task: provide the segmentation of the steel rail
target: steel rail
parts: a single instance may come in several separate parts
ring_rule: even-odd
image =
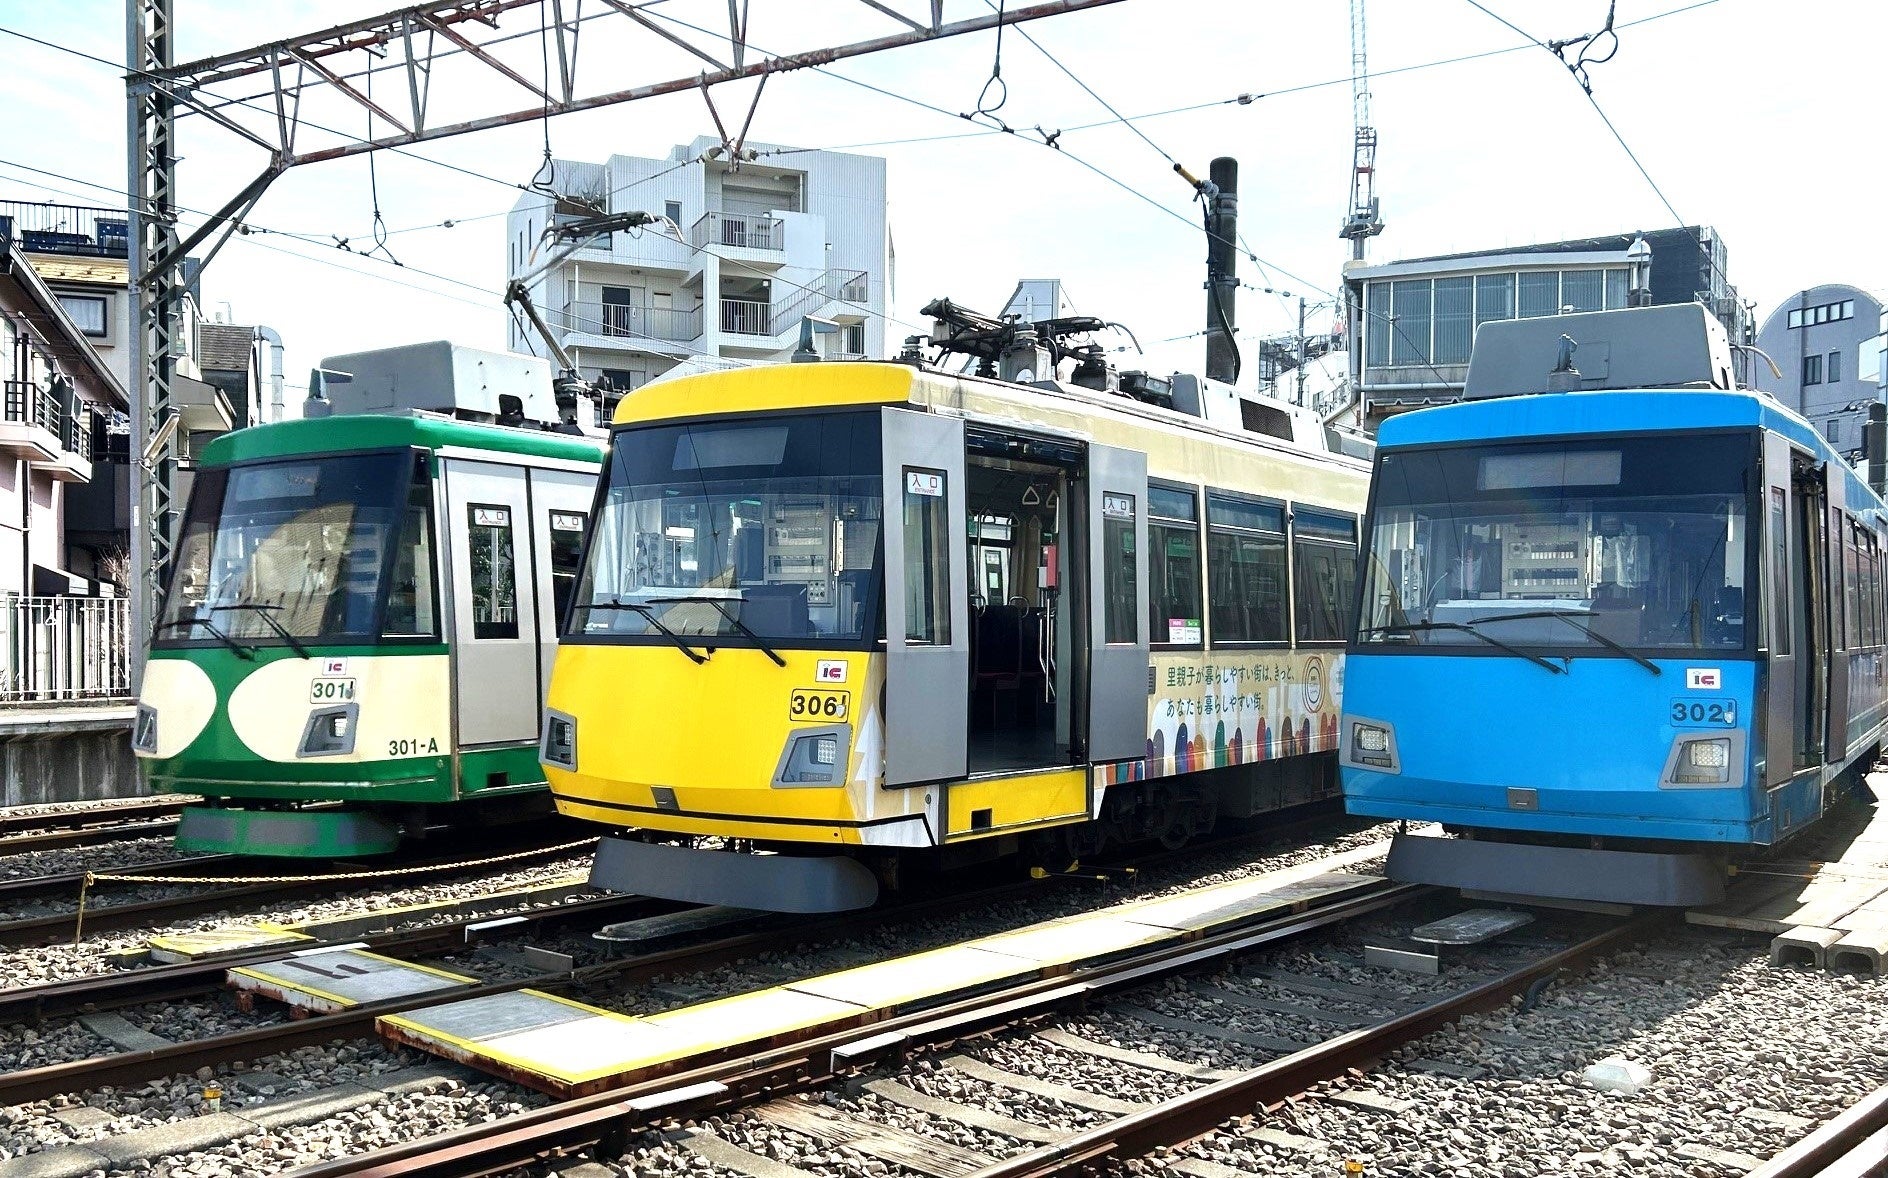
[[[52,894],[75,897],[89,872],[83,870],[0,880],[0,902]],[[239,857],[230,855],[206,855],[198,857],[151,862],[115,869],[126,871],[181,871],[218,867],[235,861]]]
[[[1493,1007],[1564,970],[1581,967],[1595,957],[1639,937],[1672,919],[1668,913],[1657,912],[1623,923],[1540,960],[1377,1025],[1356,1030],[1271,1061],[1249,1071],[1005,1159],[977,1171],[971,1178],[1048,1178],[1190,1141],[1254,1110],[1308,1091],[1313,1085],[1374,1062],[1395,1049],[1422,1038],[1465,1015]]]
[[[104,806],[93,806],[32,814],[0,814],[0,837],[18,832],[62,830],[73,830],[101,823],[122,822],[129,819],[173,816],[186,804],[182,799],[140,798]],[[10,844],[0,840],[0,853]]]
[[[620,1150],[630,1134],[670,1118],[701,1118],[821,1083],[869,1062],[996,1031],[1108,993],[1168,975],[1216,966],[1230,957],[1381,910],[1433,890],[1419,885],[1386,884],[1374,890],[1231,930],[1065,972],[1041,976],[990,992],[837,1030],[816,1029],[810,1037],[791,1043],[772,1042],[717,1060],[704,1056],[689,1062],[695,1066],[565,1103],[294,1171],[294,1178],[467,1178],[500,1173],[593,1149]]]
[[[446,1000],[558,983],[558,974],[489,984],[447,995],[427,994],[185,1042],[0,1074],[0,1106],[104,1087],[134,1084],[235,1059],[249,1059],[339,1039],[371,1037],[374,1018]],[[0,1015],[18,1019],[155,1003],[216,992],[223,987],[228,969],[279,960],[322,943],[283,946],[220,958],[0,992]],[[471,926],[509,917],[480,914],[460,920],[340,942],[420,956],[468,946]],[[615,915],[652,915],[677,908],[672,902],[627,895],[602,895],[513,916],[539,928]]]
[[[179,819],[171,818],[44,830],[0,838],[0,857],[19,855],[48,850],[81,848],[137,839],[173,836],[179,825]]]
[[[145,925],[153,915],[184,917],[215,911],[231,903],[318,890],[359,869],[350,861],[322,861],[318,867],[304,872],[305,878],[224,888],[163,899],[87,907],[81,931],[78,910],[0,922],[0,947],[38,947],[70,941],[80,932],[107,931]],[[450,859],[408,863],[396,859],[388,869],[412,872],[435,870],[442,876],[451,875],[466,852],[463,848]],[[568,852],[526,847],[506,853],[517,854],[520,866],[530,858]],[[160,874],[143,881],[152,886],[163,886],[170,881]],[[126,869],[139,873],[175,863]],[[227,856],[222,861],[211,860],[214,866],[227,866]],[[494,840],[493,847],[504,847],[505,842]],[[190,866],[204,861],[195,859]],[[75,876],[82,880],[86,872]]]
[[[1859,1178],[1879,1172],[1888,1156],[1888,1087],[1882,1087],[1868,1095],[1747,1175],[1747,1178]]]

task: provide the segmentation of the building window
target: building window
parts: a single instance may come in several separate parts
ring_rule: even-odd
[[[855,356],[863,356],[866,351],[866,332],[865,323],[847,324],[844,330],[843,342],[844,350],[847,354]]]
[[[1559,288],[1559,273],[1555,271],[1524,273],[1519,276],[1518,318],[1529,318],[1557,315],[1560,309]]]
[[[1478,328],[1484,322],[1515,318],[1515,275],[1508,273],[1476,276],[1476,301],[1475,324]]]
[[[1148,495],[1149,533],[1148,569],[1151,581],[1149,603],[1150,639],[1155,644],[1198,645],[1202,642],[1199,516],[1197,493],[1191,488],[1150,485]]]
[[[1842,367],[1841,363],[1842,355],[1841,351],[1832,351],[1827,354],[1825,377],[1827,383],[1836,383],[1842,380]]]
[[[1562,308],[1574,312],[1590,312],[1602,310],[1603,299],[1604,273],[1599,270],[1566,271],[1562,274],[1561,291]]]
[[[674,200],[665,201],[665,215],[670,221],[674,222],[679,226],[683,216],[683,209],[682,202]]]
[[[1832,445],[1839,443],[1841,418],[1829,419],[1824,432],[1826,438]]]
[[[1393,313],[1390,363],[1394,365],[1425,364],[1429,362],[1431,321],[1431,282],[1425,279],[1393,282]]]
[[[1434,281],[1434,333],[1433,360],[1439,364],[1464,364],[1468,363],[1472,334],[1474,283],[1472,278],[1464,276],[1455,278],[1439,278]]]
[[[1279,506],[1216,492],[1207,493],[1209,604],[1214,644],[1246,642],[1284,642],[1287,638],[1287,555],[1283,508]]]
[[[1629,298],[1629,270],[1614,268],[1605,271],[1604,309],[1610,310],[1626,308]]]
[[[1383,367],[1389,364],[1390,342],[1394,329],[1391,317],[1390,282],[1372,282],[1366,286],[1364,332],[1367,343],[1367,364],[1373,367]]]
[[[1822,383],[1822,357],[1819,353],[1803,356],[1802,383],[1805,386]]]
[[[56,296],[61,305],[81,331],[88,337],[103,338],[108,334],[108,299],[104,296],[77,295],[61,293]]]

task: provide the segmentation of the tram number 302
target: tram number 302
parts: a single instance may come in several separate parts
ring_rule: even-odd
[[[1735,700],[1674,700],[1670,706],[1669,720],[1675,727],[1734,727],[1737,722]]]
[[[789,707],[789,721],[843,721],[848,717],[848,693],[839,691],[796,689],[791,693]]]

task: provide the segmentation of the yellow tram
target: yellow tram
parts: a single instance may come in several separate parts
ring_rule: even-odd
[[[1182,842],[1226,815],[1246,816],[1333,795],[1345,625],[1353,598],[1357,518],[1365,502],[1368,459],[1306,412],[1193,377],[1079,383],[957,375],[914,363],[803,363],[707,374],[648,386],[621,400],[576,591],[556,656],[540,753],[560,811],[626,831],[601,843],[592,882],[613,889],[788,912],[866,906],[901,871],[1023,851],[1061,865],[1116,840]]]

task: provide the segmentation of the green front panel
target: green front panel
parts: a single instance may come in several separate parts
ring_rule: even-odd
[[[258,647],[252,661],[220,647],[153,650],[140,702],[157,710],[157,755],[140,755],[154,791],[235,798],[306,800],[352,797],[384,802],[448,802],[458,799],[452,772],[448,657],[443,643],[411,646],[312,647],[307,660],[283,647]],[[323,756],[298,755],[313,713],[342,704],[356,705],[351,752]]]

